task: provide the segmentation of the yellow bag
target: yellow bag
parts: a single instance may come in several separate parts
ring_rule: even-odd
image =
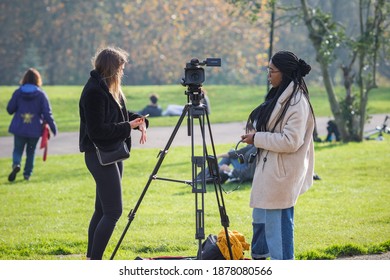
[[[244,252],[245,250],[249,250],[250,244],[245,241],[245,237],[242,234],[235,230],[232,231],[228,230],[229,240],[230,238],[230,243],[234,260],[240,260],[244,258]],[[227,243],[225,229],[222,229],[219,233],[217,239],[217,245],[218,247],[225,259],[230,260],[229,248]]]

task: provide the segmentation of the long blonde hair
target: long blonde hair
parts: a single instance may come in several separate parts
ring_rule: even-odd
[[[114,47],[107,47],[97,52],[92,61],[94,67],[96,71],[100,74],[102,78],[106,83],[112,95],[119,105],[121,100],[125,101],[126,100],[121,87],[121,82],[123,75],[123,69],[124,65],[128,60],[128,53],[120,48]]]

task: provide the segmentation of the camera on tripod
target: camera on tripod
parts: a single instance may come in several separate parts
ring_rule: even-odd
[[[190,62],[186,63],[185,74],[184,78],[182,78],[182,82],[180,83],[184,86],[188,86],[190,88],[198,88],[202,86],[202,84],[205,80],[205,75],[204,68],[201,66],[220,67],[221,65],[221,59],[219,58],[208,58],[202,62],[201,62],[196,58],[192,58]]]
[[[185,93],[187,96],[187,103],[183,108],[178,121],[164,149],[159,152],[158,157],[158,161],[151,175],[150,175],[143,191],[135,206],[128,215],[128,222],[112,254],[111,259],[113,259],[127,231],[135,217],[137,211],[150,185],[153,180],[161,180],[188,184],[192,186],[192,192],[195,196],[195,220],[196,230],[195,237],[198,241],[198,248],[197,259],[203,259],[203,245],[202,241],[205,237],[205,231],[204,222],[205,218],[204,209],[205,201],[204,196],[206,192],[206,163],[209,169],[217,170],[212,174],[216,174],[216,180],[213,181],[221,220],[221,224],[224,228],[226,241],[229,252],[230,259],[234,259],[228,231],[229,223],[229,219],[227,215],[222,193],[221,181],[218,170],[218,163],[216,159],[215,149],[206,104],[200,104],[205,92],[201,89],[202,84],[205,80],[205,74],[202,66],[221,66],[221,58],[208,58],[201,63],[197,58],[193,58],[190,62],[186,64],[185,72],[185,76],[182,80],[181,84],[188,87]],[[157,173],[185,117],[187,115],[187,122],[188,136],[191,136],[191,146],[192,180],[181,180],[158,177]],[[199,122],[202,149],[195,149],[194,121],[196,118]],[[208,131],[212,154],[208,153],[208,146],[206,142],[206,134]],[[202,175],[199,180],[195,177],[198,172],[199,167]]]

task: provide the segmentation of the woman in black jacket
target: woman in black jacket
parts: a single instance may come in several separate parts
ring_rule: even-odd
[[[148,123],[145,117],[126,111],[125,97],[121,89],[121,82],[123,71],[128,55],[124,50],[109,47],[102,50],[93,58],[94,70],[90,72],[90,77],[83,90],[79,101],[80,125],[79,147],[81,152],[85,152],[85,162],[96,183],[96,191],[95,210],[90,222],[88,233],[88,240],[87,259],[101,259],[117,222],[122,213],[121,180],[123,169],[123,163],[119,162],[103,166],[99,163],[94,144],[103,149],[117,146],[125,140],[130,151],[131,145],[131,129],[138,129],[141,133],[140,144],[146,143],[146,128]]]

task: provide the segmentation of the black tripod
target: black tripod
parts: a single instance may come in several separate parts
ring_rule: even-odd
[[[224,228],[229,251],[230,259],[233,259],[232,249],[228,232],[229,222],[222,193],[221,180],[218,170],[219,170],[208,114],[207,108],[199,102],[204,97],[200,88],[191,88],[185,92],[188,98],[188,102],[185,106],[179,119],[164,149],[160,151],[158,161],[144,188],[142,193],[135,206],[129,213],[128,218],[128,222],[114,250],[110,259],[114,259],[116,253],[133,220],[138,209],[150,185],[153,180],[163,180],[188,184],[192,186],[192,191],[195,196],[195,209],[196,231],[195,237],[198,241],[198,248],[197,259],[202,259],[202,240],[205,239],[204,224],[204,195],[206,192],[206,172],[204,172],[207,163],[210,173],[213,178],[214,187],[220,215],[221,219],[221,223]],[[166,178],[161,178],[157,176],[158,171],[186,115],[188,115],[188,134],[191,138],[192,170],[192,181],[185,181]],[[194,141],[194,119],[198,119],[200,127],[202,139],[202,156],[195,156]],[[205,132],[205,118],[206,118],[212,149],[212,155],[209,155],[207,150]],[[202,175],[201,180],[196,179],[199,167]]]

